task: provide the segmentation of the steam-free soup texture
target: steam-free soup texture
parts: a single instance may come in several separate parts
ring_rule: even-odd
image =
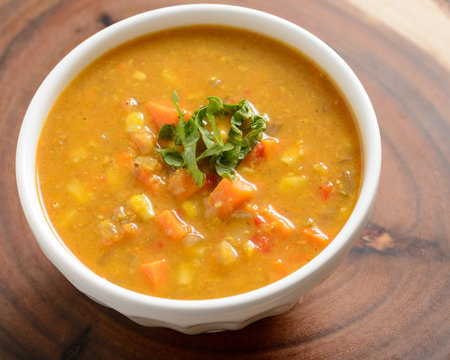
[[[346,222],[357,200],[361,178],[361,149],[353,116],[342,96],[324,72],[300,53],[276,41],[248,31],[212,26],[197,26],[164,31],[139,38],[115,48],[92,63],[75,78],[56,100],[42,131],[37,154],[37,179],[48,218],[64,243],[89,269],[115,284],[140,293],[173,299],[206,299],[234,295],[262,287],[290,274],[310,261],[330,243]],[[239,115],[244,120],[238,127],[231,129]],[[198,159],[207,149],[211,155]]]

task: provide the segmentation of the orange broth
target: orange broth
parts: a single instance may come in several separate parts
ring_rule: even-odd
[[[101,56],[80,73],[58,97],[47,119],[39,141],[37,157],[37,177],[43,203],[50,221],[65,244],[85,265],[100,276],[120,286],[143,294],[176,299],[210,299],[238,294],[265,286],[293,272],[311,260],[329,244],[346,222],[358,198],[361,179],[361,147],[353,116],[344,99],[325,73],[302,54],[279,42],[251,32],[218,26],[194,26],[163,31],[130,41]],[[248,99],[258,111],[269,119],[263,138],[238,166],[235,181],[229,183],[210,172],[205,186],[198,188],[184,168],[176,170],[165,163],[156,148],[167,146],[167,141],[157,141],[159,115],[151,105],[171,108],[170,95],[179,88],[180,107],[191,112],[208,103],[207,96],[217,96],[229,104]],[[217,122],[225,139],[230,126],[228,116],[219,116]]]

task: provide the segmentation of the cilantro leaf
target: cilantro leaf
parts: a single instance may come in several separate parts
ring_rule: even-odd
[[[209,148],[204,151],[201,155],[197,157],[197,161],[198,161],[204,158],[214,156],[218,156],[222,154],[223,152],[231,150],[231,149],[235,147],[229,143],[227,143],[223,145],[223,146],[219,144],[216,144]]]
[[[162,156],[164,160],[168,165],[176,167],[183,167],[185,163],[185,160],[183,154],[179,152],[179,151],[172,147],[173,148],[161,149],[157,149],[157,150]]]
[[[177,136],[176,126],[169,124],[163,124],[160,129],[159,133],[158,134],[158,139],[161,140],[175,140]]]
[[[175,90],[172,95],[171,98],[172,103],[177,111],[180,118],[184,120],[184,114],[180,109],[178,105],[179,98],[178,97],[177,92],[179,89],[179,88]]]
[[[198,162],[203,159],[209,158],[210,167],[221,177],[233,178],[233,173],[240,162],[253,148],[262,137],[266,126],[267,118],[260,115],[249,101],[245,99],[237,104],[225,104],[220,98],[213,96],[207,98],[209,104],[201,107],[195,111],[190,119],[184,121],[184,114],[178,105],[177,88],[172,95],[171,100],[179,115],[179,122],[175,125],[162,125],[157,139],[172,140],[176,146],[183,146],[182,153],[173,147],[157,150],[168,165],[176,167],[185,167],[193,177],[196,185],[201,187],[206,177],[199,167]],[[231,124],[226,143],[224,143],[216,124],[215,115],[229,115]],[[197,157],[197,145],[202,138],[205,150]],[[209,123],[210,128],[206,128]]]

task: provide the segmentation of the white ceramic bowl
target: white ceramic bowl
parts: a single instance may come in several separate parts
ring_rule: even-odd
[[[239,329],[258,319],[284,312],[289,309],[304,292],[325,278],[343,259],[365,226],[377,189],[381,165],[381,147],[378,125],[372,105],[362,85],[349,67],[330,47],[310,33],[300,27],[273,15],[245,8],[225,5],[185,5],[159,9],[128,18],[101,31],[83,42],[60,61],[43,82],[30,103],[21,128],[16,155],[16,172],[19,195],[28,222],[41,248],[50,260],[74,286],[94,300],[116,310],[142,325],[167,327],[191,334],[214,330]],[[360,197],[348,221],[334,240],[313,260],[292,274],[272,284],[250,292],[220,299],[191,301],[163,299],[139,294],[117,286],[98,276],[81,263],[60,240],[52,227],[40,202],[40,196],[36,181],[36,154],[38,139],[46,117],[58,95],[79,72],[95,59],[112,48],[133,38],[164,29],[195,24],[214,24],[227,25],[254,31],[282,41],[298,49],[312,59],[331,76],[346,98],[356,115],[364,149],[363,180]]]

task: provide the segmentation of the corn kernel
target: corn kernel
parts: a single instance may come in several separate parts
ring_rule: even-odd
[[[317,172],[318,173],[323,175],[327,173],[328,169],[328,167],[324,164],[321,162],[320,162],[313,165],[313,170]]]
[[[184,212],[188,217],[192,219],[197,217],[198,215],[198,206],[194,203],[191,201],[185,201],[182,203],[182,207]]]
[[[136,132],[140,130],[144,127],[144,118],[142,113],[134,111],[129,113],[126,118],[126,131],[129,132]]]
[[[256,247],[256,246],[250,239],[243,244],[242,248],[245,254],[250,257],[254,254]]]
[[[145,194],[135,194],[137,195],[133,195],[128,201],[128,204],[132,210],[136,212],[136,213],[142,220],[146,221],[152,219],[155,215],[151,202]]]
[[[147,76],[146,74],[140,71],[136,70],[133,74],[133,78],[134,78],[141,81],[145,80]]]

